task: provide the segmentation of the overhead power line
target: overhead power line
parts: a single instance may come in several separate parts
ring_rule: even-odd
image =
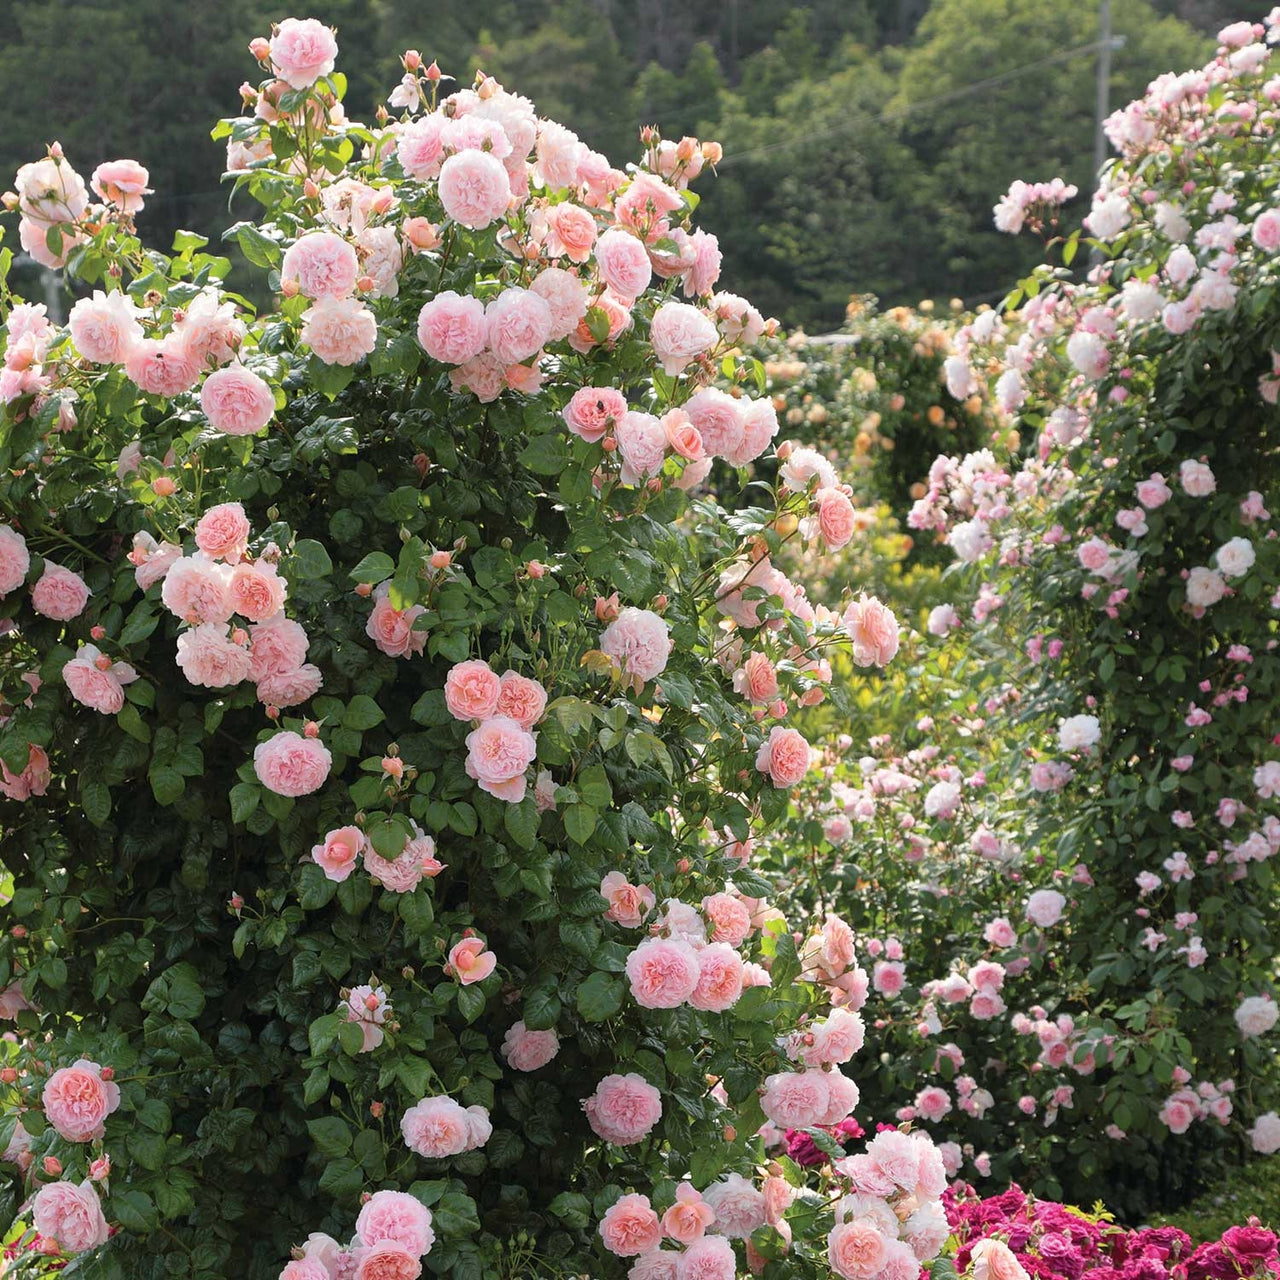
[[[839,135],[867,126],[904,118],[924,109],[942,105],[1004,84],[1045,67],[1097,52],[1103,47],[1104,41],[1093,41],[1007,70],[999,74],[976,81],[939,95],[886,110],[876,115],[858,114],[826,128],[809,131],[804,134],[805,141]],[[789,138],[742,151],[728,153],[718,164],[717,169],[746,162],[770,154],[794,149],[795,139]],[[1108,48],[1115,46],[1106,41]]]

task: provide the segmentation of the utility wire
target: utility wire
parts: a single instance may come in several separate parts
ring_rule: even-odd
[[[832,136],[871,124],[876,124],[906,117],[923,109],[951,102],[1006,83],[1047,66],[1067,61],[1085,54],[1098,52],[1104,41],[1094,41],[1010,69],[1000,74],[976,81],[939,95],[886,110],[876,115],[858,114],[829,127],[804,133],[804,141]],[[720,169],[781,151],[794,150],[795,140],[788,138],[754,148],[727,154],[716,167]]]

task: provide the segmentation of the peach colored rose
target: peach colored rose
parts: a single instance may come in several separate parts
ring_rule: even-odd
[[[428,632],[414,627],[415,620],[425,612],[422,606],[414,605],[404,610],[395,610],[389,598],[389,584],[384,582],[375,591],[374,607],[366,626],[366,631],[380,651],[392,657],[412,657],[424,652]]]
[[[261,561],[254,563],[242,561],[232,569],[229,581],[229,593],[236,613],[252,622],[263,622],[279,613],[287,597],[287,583],[279,574],[275,566]]]
[[[622,872],[614,871],[606,874],[601,881],[600,893],[610,904],[604,913],[604,918],[629,928],[638,928],[644,917],[654,907],[656,899],[652,890],[646,886],[631,885]]]
[[[235,563],[245,552],[250,531],[250,525],[242,505],[236,501],[216,505],[207,510],[198,522],[195,531],[195,541],[198,548],[213,560],[224,559]]]
[[[547,691],[539,682],[520,675],[508,669],[501,677],[499,694],[495,709],[496,714],[507,716],[526,729],[532,728],[543,716],[547,701]]]
[[[320,866],[328,879],[338,882],[346,880],[354,869],[357,860],[365,848],[365,837],[358,827],[350,826],[329,831],[322,843],[312,847],[311,858]]]
[[[770,736],[758,749],[755,765],[758,771],[768,774],[774,786],[778,788],[792,788],[802,781],[809,769],[810,751],[808,743],[798,730],[776,726],[771,729]]]
[[[891,611],[877,599],[864,593],[845,610],[843,622],[852,639],[854,663],[862,667],[887,665],[897,653],[899,645],[899,624]]]
[[[482,790],[511,803],[518,803],[523,799],[526,788],[525,772],[536,756],[536,740],[533,734],[508,717],[495,714],[470,733],[466,739],[468,754],[465,767],[468,775],[478,782]]]
[[[714,1210],[704,1200],[691,1183],[682,1182],[677,1186],[675,1203],[666,1210],[661,1219],[662,1228],[665,1235],[681,1244],[689,1244],[702,1237],[715,1218]]]
[[[296,797],[312,793],[320,788],[327,779],[332,765],[332,755],[317,738],[305,738],[293,731],[282,731],[257,745],[254,752],[254,771],[260,782],[270,790],[282,796]]]
[[[72,696],[83,705],[104,714],[116,715],[122,708],[124,703],[123,685],[136,681],[138,675],[131,666],[122,662],[112,662],[92,644],[80,645],[75,657],[66,663],[62,671],[62,678]]]
[[[676,938],[649,937],[643,940],[627,958],[626,971],[633,996],[643,1008],[675,1008],[687,1001],[697,986],[700,975],[697,952],[690,943]]]
[[[657,1248],[662,1238],[660,1222],[647,1197],[640,1194],[633,1193],[621,1196],[605,1213],[599,1225],[599,1233],[607,1249],[619,1257],[633,1257]]]
[[[81,576],[46,559],[42,574],[32,589],[31,602],[34,609],[44,616],[60,621],[68,621],[77,617],[85,610],[90,592]]]
[[[70,1142],[88,1142],[103,1137],[105,1119],[117,1109],[120,1103],[120,1090],[112,1080],[102,1078],[102,1066],[86,1059],[79,1059],[73,1065],[54,1072],[45,1083],[42,1100],[46,1118],[61,1137]]]
[[[502,684],[500,677],[482,660],[468,660],[454,665],[447,674],[444,687],[446,707],[455,719],[466,722],[487,719],[495,714],[501,694]]]
[[[448,954],[446,970],[461,985],[469,985],[483,981],[494,971],[497,962],[496,955],[488,950],[484,939],[480,937],[465,938],[453,946]]]

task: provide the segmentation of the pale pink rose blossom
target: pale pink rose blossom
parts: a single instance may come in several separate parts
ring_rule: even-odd
[[[116,715],[124,705],[123,685],[133,682],[138,678],[136,671],[128,664],[121,662],[112,662],[92,644],[82,644],[73,658],[63,666],[62,678],[72,696],[80,703],[103,714]]]
[[[692,1007],[711,1012],[722,1012],[736,1004],[742,993],[744,981],[743,962],[737,951],[725,943],[713,942],[697,951],[699,971],[698,982],[687,1000]]]
[[[604,913],[604,918],[628,928],[637,928],[655,904],[655,895],[651,889],[643,885],[632,885],[621,871],[613,871],[606,874],[601,880],[600,893],[610,904]]]
[[[470,985],[481,982],[493,972],[497,963],[497,956],[488,950],[485,940],[480,937],[468,937],[453,946],[447,955],[446,971],[461,985]]]
[[[699,391],[686,402],[683,409],[700,434],[705,452],[711,456],[725,456],[736,455],[742,450],[745,426],[743,403],[713,386]]]
[[[311,853],[312,860],[319,865],[328,879],[337,882],[345,881],[354,870],[357,860],[366,847],[365,838],[358,827],[350,826],[329,831],[321,844],[313,846]]]
[[[49,560],[45,560],[42,574],[33,587],[31,593],[32,606],[40,615],[59,621],[69,621],[79,616],[85,610],[90,592],[87,585],[79,575]]]
[[[732,1245],[728,1239],[717,1235],[705,1235],[688,1246],[680,1256],[676,1275],[678,1280],[734,1280],[737,1273],[737,1262]]]
[[[660,420],[654,415],[638,411],[628,411],[615,426],[614,431],[621,460],[620,477],[624,484],[635,485],[658,474],[662,468],[668,448],[667,434]]]
[[[555,1030],[529,1030],[521,1020],[508,1029],[504,1037],[502,1052],[508,1063],[513,1069],[525,1072],[536,1071],[553,1060],[559,1052],[559,1040]]]
[[[468,754],[465,767],[468,775],[477,781],[482,790],[510,803],[520,803],[526,791],[526,770],[536,757],[536,741],[533,734],[508,717],[494,715],[468,734],[466,740]]]
[[[277,74],[294,89],[305,89],[333,71],[338,48],[334,32],[316,19],[302,19],[286,18],[276,29],[270,41],[270,57]]]
[[[278,613],[270,618],[249,628],[252,661],[251,678],[258,682],[266,677],[295,671],[303,664],[309,645],[307,634],[300,624]]]
[[[1028,899],[1026,907],[1026,918],[1041,928],[1049,928],[1057,924],[1061,918],[1066,905],[1066,898],[1056,890],[1043,889],[1033,892]]]
[[[678,376],[693,359],[711,350],[716,346],[718,334],[712,321],[698,308],[686,303],[666,302],[654,314],[650,328],[650,341],[655,355],[667,376]]]
[[[601,1080],[593,1094],[581,1103],[593,1131],[604,1140],[618,1146],[634,1145],[646,1138],[661,1118],[662,1108],[659,1091],[637,1073],[610,1075]]]
[[[77,350],[87,359],[96,363],[119,364],[125,361],[133,345],[144,336],[138,317],[138,310],[130,297],[122,291],[104,292],[96,289],[91,297],[79,299],[71,308],[68,323]]]
[[[442,163],[437,186],[438,195],[447,215],[455,221],[472,230],[484,229],[505,215],[511,199],[511,187],[507,172],[500,161],[487,152],[468,150],[451,156]]]
[[[549,339],[553,326],[551,309],[544,299],[532,291],[510,287],[485,307],[485,319],[489,349],[504,365],[517,364],[534,356]]]
[[[237,644],[229,635],[225,624],[205,623],[183,632],[177,639],[176,663],[192,685],[213,688],[226,688],[239,684],[249,677],[252,664],[250,653],[245,645]]]
[[[486,351],[450,371],[450,381],[455,391],[460,393],[466,391],[474,395],[483,403],[493,403],[508,385],[507,367],[490,352]]]
[[[681,1181],[676,1190],[676,1200],[663,1214],[661,1224],[663,1232],[668,1238],[687,1245],[702,1237],[715,1218],[715,1212],[690,1183]]]
[[[712,942],[725,943],[732,947],[740,946],[751,933],[751,912],[741,898],[724,892],[703,897],[701,908],[709,923],[709,937]]]
[[[47,752],[37,744],[28,744],[28,761],[20,773],[15,774],[0,760],[0,792],[15,801],[24,802],[33,795],[44,796],[52,779]],[[0,991],[0,1016],[3,1016],[4,994]]]
[[[823,541],[829,550],[839,550],[851,540],[856,529],[856,516],[854,507],[848,496],[841,489],[818,489],[813,498],[817,507],[818,528]]]
[[[386,993],[382,988],[365,984],[351,988],[348,998],[338,1007],[345,1021],[358,1024],[362,1035],[361,1052],[371,1052],[384,1042],[385,1034],[383,1028],[389,1009]]]
[[[0,525],[0,596],[8,595],[24,583],[30,568],[30,555],[24,537],[18,531],[7,525]]]
[[[496,713],[501,693],[501,680],[483,660],[469,660],[454,665],[447,674],[444,687],[446,706],[451,716],[460,721],[484,721]]]
[[[208,375],[201,389],[201,411],[214,429],[229,435],[240,436],[254,434],[266,427],[275,413],[275,400],[272,388],[260,377],[240,364],[232,364]]]
[[[575,275],[561,268],[549,267],[542,270],[531,282],[530,289],[546,301],[551,311],[552,318],[551,341],[559,341],[573,334],[585,316],[588,309],[589,295],[585,284]]]
[[[899,625],[892,611],[878,600],[863,593],[858,600],[852,602],[845,611],[843,622],[852,640],[854,663],[862,667],[885,667],[893,658],[899,649]]]
[[[428,632],[414,627],[416,621],[425,611],[424,606],[414,605],[404,610],[396,610],[389,599],[390,583],[380,583],[374,594],[374,607],[366,625],[366,632],[380,651],[389,656],[410,658],[424,652]]]
[[[313,231],[302,236],[285,251],[280,269],[281,282],[295,285],[301,294],[314,300],[323,298],[340,299],[352,294],[361,271],[354,246],[332,231]]]
[[[451,1097],[443,1096],[425,1098],[406,1111],[401,1121],[402,1134],[409,1149],[427,1158],[438,1159],[460,1154],[470,1148],[471,1131],[467,1111]]]
[[[675,1008],[687,1001],[697,986],[700,975],[697,952],[690,943],[678,938],[649,937],[643,940],[627,958],[626,969],[633,997],[644,1008]]]
[[[164,339],[140,338],[132,343],[125,354],[124,367],[126,375],[141,390],[150,394],[171,398],[193,388],[200,378],[201,366],[198,354],[174,333]]]
[[[495,708],[496,714],[507,716],[526,729],[530,729],[543,718],[547,702],[547,690],[537,681],[520,675],[508,669],[501,677],[499,694]]]
[[[488,333],[483,302],[474,297],[460,295],[453,291],[446,291],[435,296],[420,309],[417,324],[417,335],[419,343],[431,358],[450,365],[461,365],[479,355],[487,345]]]
[[[652,611],[627,606],[605,629],[600,638],[600,650],[614,660],[621,669],[645,683],[656,678],[665,670],[670,650],[670,629],[665,620]]]
[[[118,1108],[120,1103],[120,1089],[112,1080],[103,1078],[101,1065],[86,1059],[79,1059],[73,1065],[54,1072],[45,1083],[41,1100],[47,1120],[65,1141],[78,1143],[89,1142],[103,1137],[105,1119]]]
[[[108,1240],[108,1228],[96,1190],[88,1178],[78,1185],[64,1181],[48,1183],[37,1191],[32,1204],[32,1224],[41,1237],[56,1241],[61,1253],[78,1254],[103,1244]]]
[[[621,299],[630,302],[637,298],[649,285],[652,278],[652,267],[644,243],[630,232],[612,227],[601,235],[595,247],[596,267],[601,279]]]
[[[817,1070],[798,1072],[786,1072],[773,1075],[765,1079],[765,1091],[761,1099],[761,1106],[766,1117],[781,1128],[805,1128],[818,1124],[830,1105],[830,1087],[825,1072]]]
[[[194,536],[197,547],[213,560],[226,559],[234,563],[245,553],[250,532],[250,525],[242,505],[236,501],[216,505],[207,510],[197,523]]]
[[[255,773],[261,783],[276,794],[288,797],[296,797],[313,793],[321,787],[327,779],[332,765],[332,754],[318,739],[306,738],[292,731],[281,731],[256,746],[253,759]]]
[[[620,1257],[634,1257],[656,1249],[662,1238],[660,1222],[647,1197],[636,1193],[622,1195],[605,1213],[597,1229],[607,1250]]]
[[[765,1194],[739,1173],[730,1172],[711,1184],[702,1195],[705,1203],[714,1212],[714,1232],[730,1239],[746,1239],[766,1222]]]
[[[762,743],[757,753],[755,767],[760,773],[767,773],[775,787],[784,789],[796,786],[808,772],[810,765],[810,750],[809,745],[799,730],[775,726],[771,730],[769,738]]]
[[[356,1222],[356,1232],[362,1244],[368,1248],[386,1241],[402,1246],[414,1259],[420,1258],[430,1251],[435,1239],[431,1213],[416,1197],[400,1191],[385,1189],[374,1192],[363,1206]]]
[[[444,131],[448,122],[447,117],[437,111],[407,123],[396,135],[396,155],[407,176],[418,181],[427,181],[438,177],[444,157]]]

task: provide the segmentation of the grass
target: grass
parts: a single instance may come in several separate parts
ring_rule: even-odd
[[[1185,1231],[1197,1242],[1217,1240],[1228,1227],[1242,1224],[1251,1216],[1257,1216],[1265,1227],[1280,1228],[1280,1159],[1263,1157],[1231,1171],[1222,1183],[1174,1213],[1155,1217],[1151,1225],[1174,1225]]]

